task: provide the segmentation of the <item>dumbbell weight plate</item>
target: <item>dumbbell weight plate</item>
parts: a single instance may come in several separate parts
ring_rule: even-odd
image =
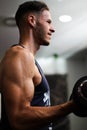
[[[78,80],[77,81],[74,86],[73,91],[73,98],[77,104],[79,104],[85,107],[87,107],[87,76],[83,76],[85,77],[82,77]]]
[[[74,86],[72,94],[70,98],[71,99],[73,99],[76,103],[78,106],[78,110],[74,111],[74,114],[80,117],[87,117],[87,76],[83,76],[85,77],[82,77],[78,80],[77,81]]]

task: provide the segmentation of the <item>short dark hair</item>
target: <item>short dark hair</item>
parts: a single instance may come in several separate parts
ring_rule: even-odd
[[[22,3],[24,4],[19,5],[19,7],[15,15],[15,18],[17,26],[19,26],[20,21],[23,15],[29,12],[29,13],[32,12],[37,12],[35,13],[42,11],[46,9],[47,10],[49,10],[48,6],[43,2],[39,1],[28,1],[26,2]]]

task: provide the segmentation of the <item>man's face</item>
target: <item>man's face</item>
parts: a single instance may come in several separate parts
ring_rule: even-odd
[[[55,31],[52,26],[52,22],[50,12],[48,10],[44,10],[39,17],[39,19],[37,19],[36,23],[36,27],[34,29],[35,34],[34,32],[34,34],[35,38],[40,45],[45,45],[46,46],[50,44],[51,37],[53,32],[55,32]]]

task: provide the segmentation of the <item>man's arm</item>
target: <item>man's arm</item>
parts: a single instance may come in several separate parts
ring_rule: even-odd
[[[31,102],[34,95],[34,85],[33,81],[34,75],[35,65],[34,61],[31,56],[27,56],[27,54],[23,54],[25,55],[18,55],[13,58],[11,58],[4,63],[5,69],[4,67],[3,85],[2,91],[4,96],[4,100],[7,114],[9,121],[12,127],[18,130],[33,129],[50,123],[53,122],[62,117],[65,116],[73,111],[74,107],[73,102],[71,101],[68,102],[60,105],[48,107],[35,107],[31,106]]]

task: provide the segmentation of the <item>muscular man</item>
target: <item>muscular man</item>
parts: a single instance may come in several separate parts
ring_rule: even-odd
[[[46,4],[39,1],[30,1],[24,3],[20,5],[16,13],[15,17],[17,26],[18,26],[20,36],[18,44],[12,46],[6,51],[5,55],[2,60],[0,66],[0,87],[2,99],[2,113],[1,117],[2,125],[3,129],[16,130],[36,130],[34,129],[43,130],[47,130],[51,129],[51,123],[57,121],[58,119],[71,113],[75,108],[76,107],[73,101],[69,101],[63,104],[54,106],[50,106],[50,93],[48,84],[44,75],[39,65],[35,59],[35,55],[41,45],[46,46],[50,44],[51,37],[53,32],[55,31],[52,25],[52,21],[51,16],[49,9]]]

